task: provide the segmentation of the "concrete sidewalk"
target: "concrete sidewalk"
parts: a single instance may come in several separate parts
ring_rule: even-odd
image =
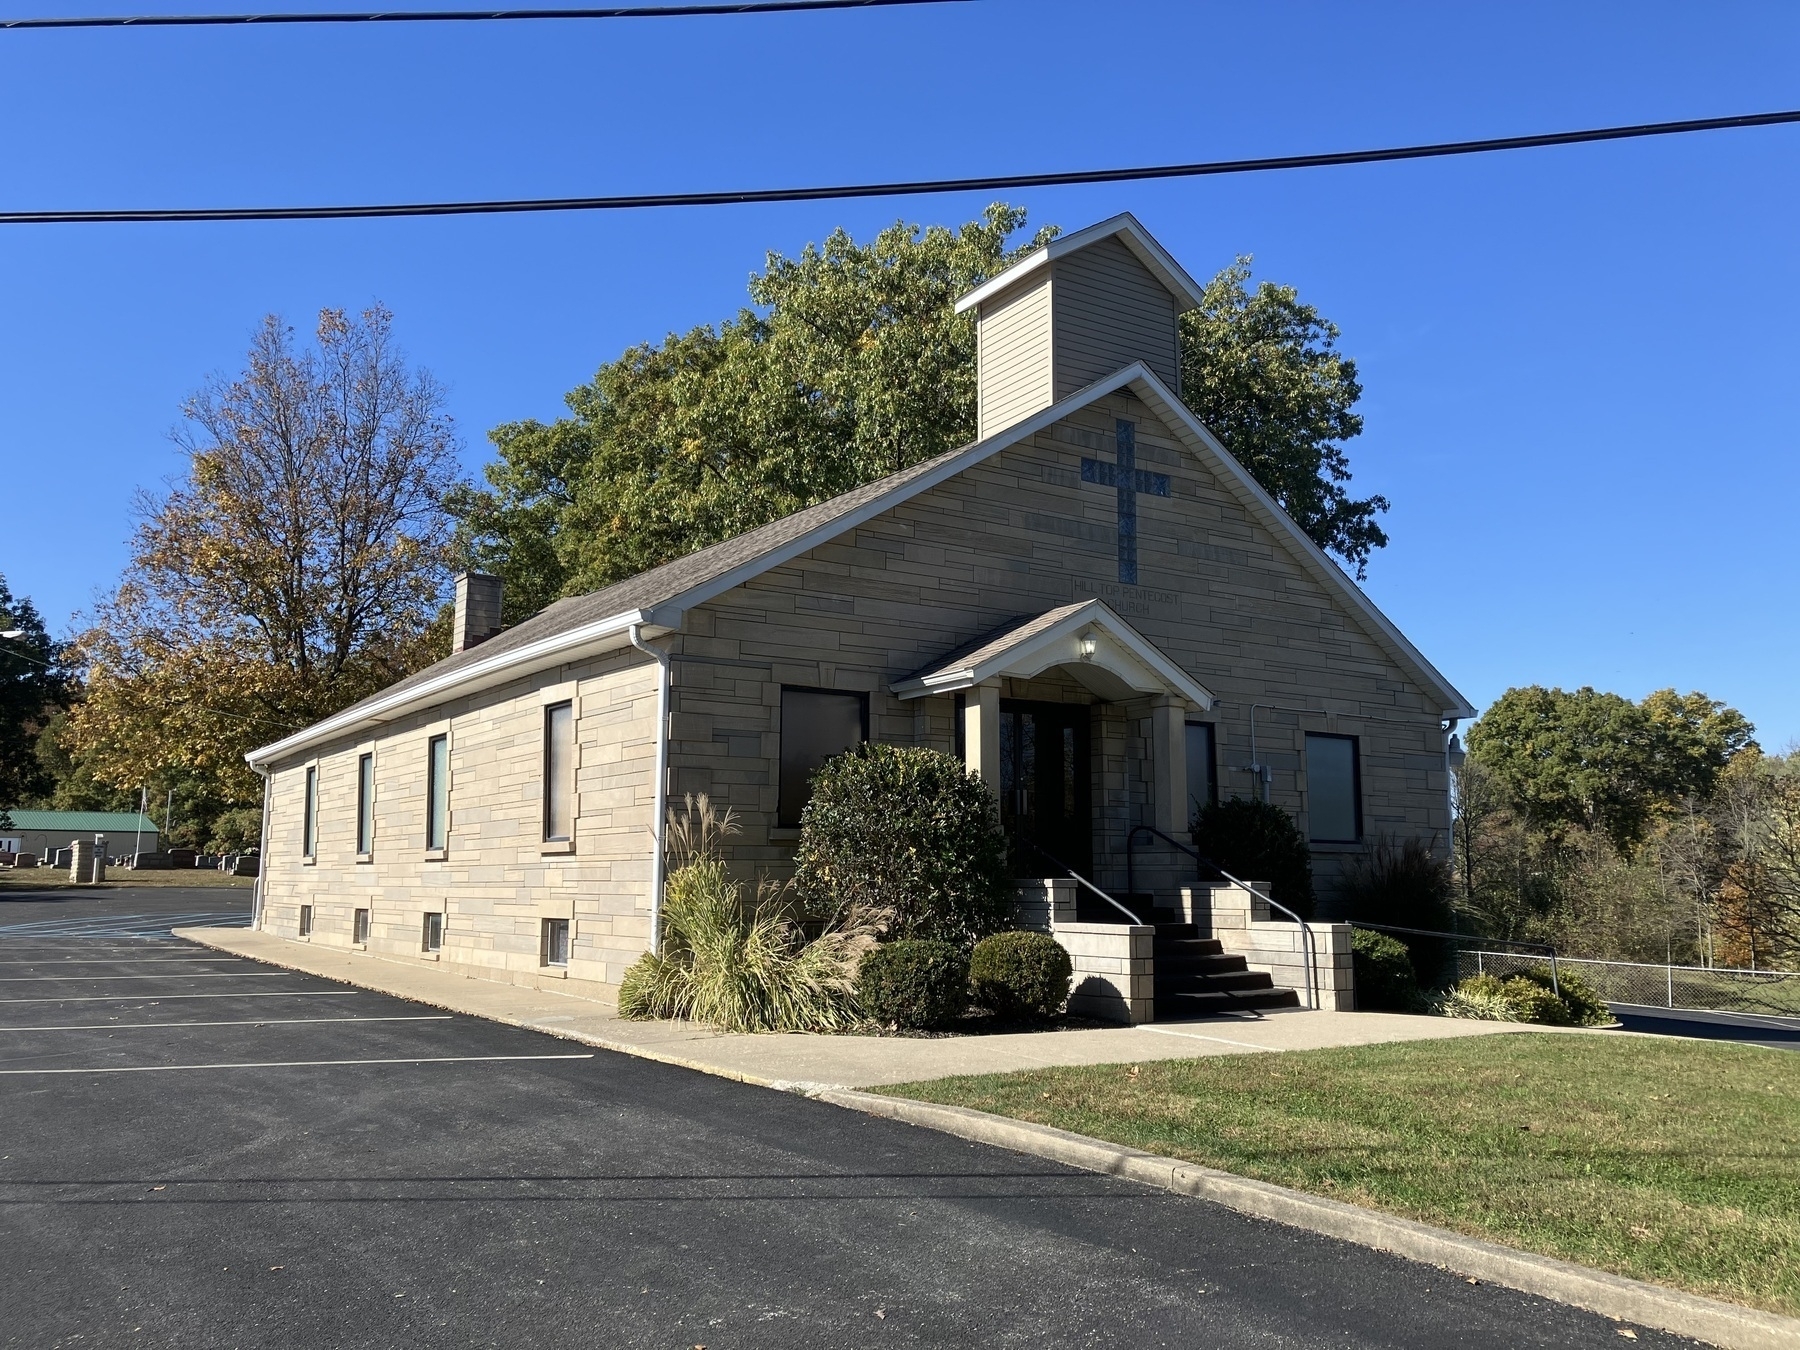
[[[1262,1014],[1126,1027],[980,1036],[924,1038],[796,1034],[725,1034],[684,1022],[637,1022],[620,1019],[609,1007],[584,999],[465,976],[422,962],[417,964],[238,928],[177,928],[174,935],[221,951],[464,1014],[531,1029],[604,1048],[766,1086],[816,1085],[858,1088],[968,1074],[996,1073],[1050,1066],[1129,1062],[1500,1034],[1522,1030],[1511,1024],[1392,1014],[1274,1010]]]

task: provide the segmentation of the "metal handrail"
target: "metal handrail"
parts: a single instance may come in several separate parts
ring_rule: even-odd
[[[1429,930],[1351,920],[1350,926],[1374,931],[1450,939],[1460,944],[1496,943],[1501,945],[1528,948],[1545,954],[1548,960],[1553,992],[1560,998],[1560,983],[1557,964],[1558,956],[1553,944],[1532,941],[1479,937],[1437,930]]]
[[[1145,926],[1142,919],[1123,904],[1076,871],[1065,862],[1029,839],[1022,839],[1017,842],[1022,842],[1044,858],[1060,867],[1070,877],[1106,901],[1128,917],[1134,925]]]
[[[1273,900],[1270,896],[1228,872],[1214,861],[1205,857],[1192,848],[1155,827],[1139,824],[1128,833],[1127,846],[1128,886],[1135,895],[1135,847],[1138,834],[1145,833],[1160,839],[1190,856],[1203,867],[1209,867],[1230,882],[1242,888],[1274,909],[1285,915],[1299,926],[1306,969],[1306,990],[1309,1010],[1318,1010],[1320,1006],[1316,969],[1317,962],[1315,938],[1310,925],[1293,911]]]

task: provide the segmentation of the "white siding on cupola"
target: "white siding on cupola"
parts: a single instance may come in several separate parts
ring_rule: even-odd
[[[1099,240],[1052,263],[1054,395],[1050,401],[1059,400],[1139,360],[1178,393],[1180,388],[1176,305],[1168,290],[1116,236]]]
[[[1051,351],[1052,334],[1050,273],[1040,272],[1015,290],[996,298],[982,309],[978,330],[978,436],[985,437],[1003,430],[1054,402]]]

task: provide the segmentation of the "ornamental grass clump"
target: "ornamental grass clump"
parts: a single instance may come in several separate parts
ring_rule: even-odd
[[[1068,952],[1048,934],[1026,931],[1010,931],[988,937],[975,946],[970,958],[969,979],[974,1002],[1004,1019],[1045,1020],[1060,1014],[1068,998],[1073,968]]]
[[[705,796],[686,798],[683,815],[670,814],[670,855],[679,861],[664,883],[661,951],[642,955],[627,971],[621,983],[617,1010],[626,1018],[681,1018],[704,1022],[726,1031],[837,1031],[861,1021],[855,982],[862,960],[878,939],[883,917],[858,907],[837,915],[810,941],[787,888],[760,883],[747,901],[744,884],[731,878],[722,857],[722,839],[738,831],[732,813],[718,814]]]
[[[891,915],[890,937],[933,939],[968,945],[1007,926],[1016,899],[994,793],[955,757],[930,749],[867,744],[829,760],[814,776],[796,855],[795,891],[809,912],[830,915],[860,910]]]

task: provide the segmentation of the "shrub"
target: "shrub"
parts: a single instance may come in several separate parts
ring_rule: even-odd
[[[1257,800],[1234,798],[1204,805],[1194,820],[1191,833],[1197,852],[1230,873],[1245,879],[1269,882],[1273,899],[1305,918],[1311,917],[1314,901],[1310,851],[1290,816],[1278,806]]]
[[[952,943],[923,939],[903,939],[880,945],[863,957],[856,990],[863,1009],[873,1020],[907,1029],[927,1029],[943,1025],[963,1015],[968,1008],[969,958],[962,948]]]
[[[1436,854],[1428,842],[1413,836],[1398,840],[1382,835],[1367,852],[1349,860],[1339,878],[1337,896],[1343,913],[1352,919],[1370,923],[1442,931],[1450,928],[1453,881],[1448,862]],[[1409,950],[1417,977],[1434,984],[1454,979],[1454,944],[1446,940],[1407,935],[1400,939]]]
[[[951,755],[928,749],[869,744],[830,760],[816,773],[796,855],[796,892],[812,912],[831,916],[853,910],[888,913],[892,937],[937,939],[966,945],[1005,926],[1016,898],[993,792]]]
[[[1048,934],[1024,931],[1013,931],[992,935],[976,945],[970,958],[969,975],[974,1002],[1001,1017],[1033,1019],[1051,1018],[1061,1011],[1068,997],[1073,968],[1068,952]]]
[[[1393,936],[1357,927],[1352,934],[1355,1004],[1360,1011],[1411,1011],[1418,1002],[1418,983],[1408,947]]]
[[[1554,984],[1548,964],[1529,967],[1516,977],[1526,979],[1546,990],[1559,989],[1561,1002],[1568,1015],[1569,1024],[1583,1026],[1608,1024],[1613,1020],[1610,1008],[1584,976],[1566,967],[1558,967]]]
[[[1467,978],[1438,1001],[1438,1010],[1449,1016],[1562,1026],[1602,1024],[1611,1020],[1610,1011],[1583,978],[1571,972],[1558,971],[1561,996],[1552,987],[1548,966],[1535,966],[1503,979],[1487,973]]]
[[[831,1031],[857,1022],[856,977],[863,955],[874,945],[880,924],[858,910],[839,917],[809,942],[782,890],[761,885],[752,901],[745,902],[742,883],[732,880],[721,856],[722,838],[736,831],[730,812],[718,817],[704,796],[687,799],[685,819],[671,818],[671,853],[681,858],[664,885],[661,952],[644,954],[624,973],[618,999],[618,1013],[627,1018],[688,1018],[729,1031]]]

